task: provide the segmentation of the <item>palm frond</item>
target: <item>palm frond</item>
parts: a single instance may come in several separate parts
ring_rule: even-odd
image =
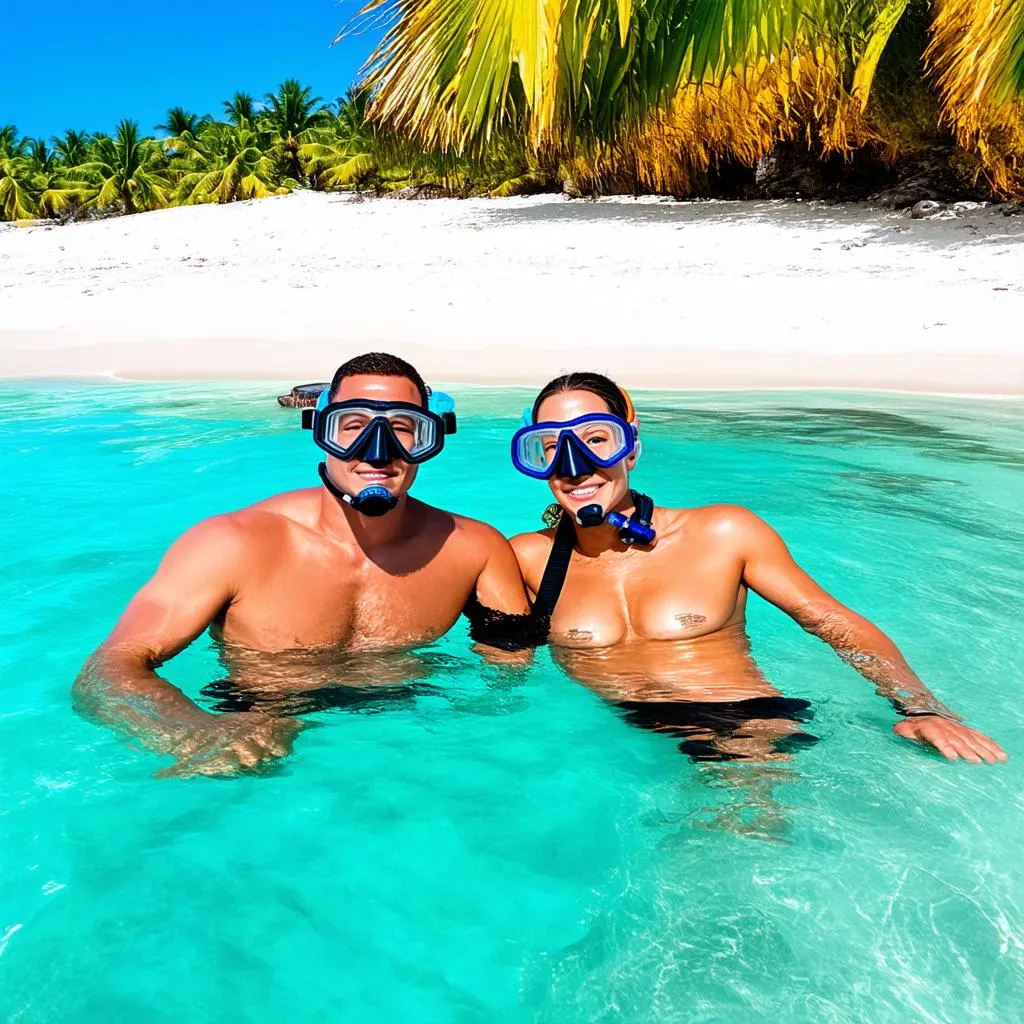
[[[370,114],[378,123],[420,140],[423,145],[462,152],[480,148],[504,127],[514,126],[526,132],[535,147],[564,144],[580,133],[608,141],[672,99],[678,90],[694,84],[719,86],[728,78],[801,47],[805,61],[814,59],[820,43],[832,40],[850,20],[844,4],[828,0],[781,3],[777,0],[650,0],[642,5],[619,0],[553,0],[544,4],[522,0],[371,0],[363,16],[388,17],[391,25],[365,70],[363,84],[372,91]],[[860,0],[872,19],[882,0]]]
[[[945,116],[962,147],[978,154],[985,175],[996,192],[1009,196],[1024,196],[1024,2],[1020,0],[934,0],[935,14],[932,29],[932,38],[925,55],[938,85]]]

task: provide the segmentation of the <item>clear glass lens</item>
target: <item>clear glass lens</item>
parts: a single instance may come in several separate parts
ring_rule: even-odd
[[[629,450],[630,442],[619,423],[613,420],[591,420],[566,429],[549,426],[539,426],[534,430],[524,433],[518,443],[519,460],[525,465],[539,471],[548,468],[554,460],[562,433],[570,429],[596,459],[602,462],[609,462],[621,457]]]
[[[353,446],[374,418],[383,417],[388,421],[402,447],[411,455],[415,456],[431,447],[436,441],[436,423],[432,418],[411,410],[397,409],[389,410],[350,408],[329,412],[324,432],[325,440],[341,449],[347,449]]]

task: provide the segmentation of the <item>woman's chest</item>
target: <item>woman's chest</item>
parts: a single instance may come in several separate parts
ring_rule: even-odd
[[[573,560],[552,619],[552,640],[563,646],[608,646],[636,639],[665,640],[691,639],[713,633],[742,617],[746,591],[742,581],[742,566],[726,557],[701,552],[671,551],[661,552],[632,550],[613,559]]]

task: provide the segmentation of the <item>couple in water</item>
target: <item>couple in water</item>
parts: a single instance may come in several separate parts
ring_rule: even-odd
[[[1000,747],[935,699],[884,632],[834,599],[796,564],[776,531],[747,509],[728,505],[671,510],[630,489],[629,475],[641,453],[639,420],[627,393],[601,374],[577,373],[558,377],[541,390],[511,445],[515,468],[548,484],[556,502],[544,513],[548,528],[508,540],[488,525],[423,504],[408,495],[420,464],[438,454],[455,425],[453,406],[431,393],[413,366],[393,356],[370,352],[341,365],[311,418],[314,440],[327,456],[319,468],[322,486],[279,495],[196,525],[177,541],[74,683],[76,705],[87,715],[176,760],[165,774],[231,775],[289,755],[311,694],[403,681],[403,655],[444,635],[465,611],[473,638],[497,660],[529,658],[528,649],[549,640],[555,660],[571,676],[615,705],[636,725],[673,735],[694,760],[786,760],[793,745],[814,741],[801,727],[811,717],[807,701],[785,698],[759,673],[744,629],[746,597],[750,589],[784,611],[865,677],[902,717],[894,730],[953,759],[992,763],[1007,759]],[[238,711],[219,714],[204,710],[155,671],[208,629],[219,643]]]

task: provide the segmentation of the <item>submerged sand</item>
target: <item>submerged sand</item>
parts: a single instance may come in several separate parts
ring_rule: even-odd
[[[0,229],[0,376],[261,377],[321,380],[349,355],[377,347],[411,358],[429,379],[475,383],[536,383],[567,368],[593,368],[609,373],[628,385],[671,387],[868,387],[992,394],[1024,394],[1024,219],[987,207],[937,221],[912,220],[908,212],[797,202],[677,202],[657,198],[569,202],[555,195],[523,199],[409,202],[302,193],[256,202],[176,209],[76,225]]]

